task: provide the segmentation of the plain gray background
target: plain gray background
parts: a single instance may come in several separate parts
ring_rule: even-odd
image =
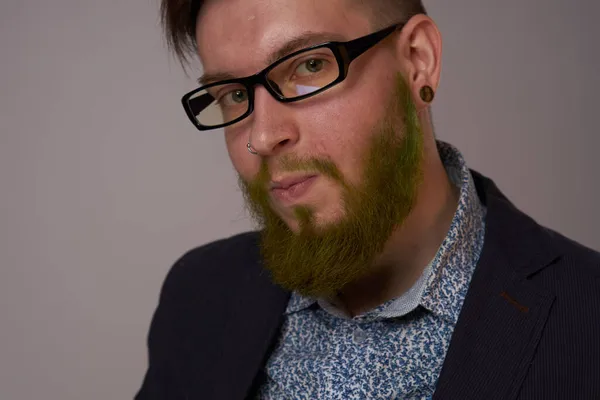
[[[1,0],[0,11],[0,399],[98,400],[131,398],[141,382],[146,365],[145,337],[163,278],[174,260],[191,247],[250,228],[220,132],[202,135],[189,124],[180,105],[179,97],[196,86],[166,53],[158,23],[158,0]],[[519,206],[537,220],[595,249],[600,249],[600,192],[597,185],[600,165],[596,152],[600,142],[597,126],[600,59],[598,52],[600,2],[593,0],[501,0],[426,0],[426,6],[444,34],[443,81],[434,108],[437,137],[459,146],[471,166],[494,178],[499,186]]]

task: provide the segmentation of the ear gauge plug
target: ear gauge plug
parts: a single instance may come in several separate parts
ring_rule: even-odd
[[[431,103],[433,101],[434,97],[434,92],[432,88],[430,86],[426,85],[421,88],[419,93],[422,100],[427,103]]]

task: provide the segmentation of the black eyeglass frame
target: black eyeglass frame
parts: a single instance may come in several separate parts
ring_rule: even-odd
[[[316,95],[342,82],[347,76],[349,68],[351,62],[397,30],[402,29],[405,23],[398,23],[365,36],[345,42],[332,41],[319,44],[296,51],[276,61],[261,71],[251,76],[215,82],[196,89],[184,95],[181,100],[184,109],[191,122],[198,130],[203,131],[222,128],[236,123],[248,117],[254,110],[254,86],[261,84],[277,100],[283,103],[296,102]],[[300,54],[320,48],[327,48],[331,50],[335,57],[339,67],[339,76],[333,82],[313,92],[293,98],[286,98],[269,83],[267,76],[272,70],[282,63]],[[199,123],[189,105],[189,100],[197,93],[214,86],[236,83],[243,85],[248,92],[248,110],[238,118],[223,124],[212,126],[206,126]]]

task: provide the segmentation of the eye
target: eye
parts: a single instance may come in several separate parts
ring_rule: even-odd
[[[240,89],[235,89],[224,94],[220,96],[218,101],[221,105],[226,106],[231,106],[244,103],[248,100],[248,94],[246,90]]]
[[[301,63],[296,69],[296,73],[300,75],[305,75],[314,74],[320,72],[324,67],[326,61],[322,59],[310,59]]]

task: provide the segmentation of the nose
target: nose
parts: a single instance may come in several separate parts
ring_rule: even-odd
[[[253,149],[261,156],[271,156],[293,147],[299,141],[299,130],[296,121],[296,112],[291,105],[280,102],[273,98],[264,87],[259,86],[255,88],[254,99],[254,109],[252,117],[252,125],[250,133],[249,141]]]

